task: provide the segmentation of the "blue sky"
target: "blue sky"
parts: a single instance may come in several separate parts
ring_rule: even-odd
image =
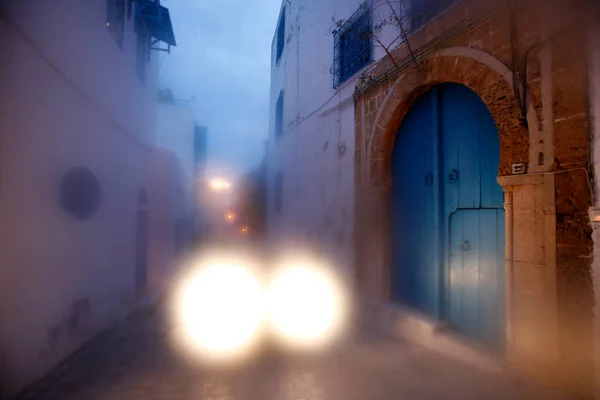
[[[236,174],[260,161],[264,152],[263,141],[268,133],[271,44],[282,0],[162,0],[162,4],[169,8],[178,46],[172,49],[171,54],[162,57],[159,73],[160,86],[171,88],[177,99],[194,99],[198,124],[209,127],[209,170],[213,173]]]

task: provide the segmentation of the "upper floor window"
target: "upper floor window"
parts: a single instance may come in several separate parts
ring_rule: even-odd
[[[276,64],[278,65],[283,52],[285,41],[285,12],[287,8],[283,7],[279,21],[277,29],[276,42]]]
[[[373,53],[372,24],[372,16],[371,9],[368,2],[364,2],[359,8],[340,28],[334,35],[334,88],[336,88],[342,83],[351,77],[360,70],[372,62]]]
[[[275,118],[275,138],[279,138],[283,132],[283,92],[280,92],[278,99],[276,103]]]
[[[124,28],[125,22],[125,8],[126,10],[125,0],[107,0],[107,10],[106,25],[111,35],[115,40],[121,49],[123,45]]]
[[[283,198],[283,180],[281,172],[278,172],[275,177],[274,194],[274,209],[275,213],[279,214],[282,210]]]
[[[409,0],[407,13],[410,26],[408,27],[410,31],[413,31],[419,29],[437,16],[451,5],[458,0]]]

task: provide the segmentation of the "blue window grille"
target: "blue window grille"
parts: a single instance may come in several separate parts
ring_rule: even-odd
[[[411,32],[417,30],[425,25],[453,4],[457,2],[457,0],[408,0],[407,14],[409,26],[407,31]]]
[[[373,61],[372,14],[369,0],[362,4],[359,8],[340,28],[334,35],[334,66],[333,71],[335,88]]]
[[[277,30],[276,56],[276,63],[278,66],[281,56],[282,56],[285,43],[285,13],[286,9],[285,6],[282,10]]]
[[[106,26],[109,32],[116,42],[120,49],[123,47],[123,42],[125,19],[125,0],[107,0],[107,9]]]
[[[283,92],[280,92],[278,99],[276,103],[275,118],[275,137],[278,138],[282,135],[283,131]]]
[[[283,198],[283,180],[281,172],[278,172],[275,177],[274,194],[274,209],[275,213],[279,214],[282,210]]]

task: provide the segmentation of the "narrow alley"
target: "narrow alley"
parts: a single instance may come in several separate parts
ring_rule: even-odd
[[[317,359],[303,360],[280,357],[269,357],[235,373],[225,375],[199,371],[177,357],[169,344],[169,329],[164,323],[164,309],[159,306],[132,315],[117,324],[69,359],[46,378],[22,396],[20,400],[141,399],[164,400],[188,399],[201,400],[386,400],[466,399],[557,400],[564,398],[527,386],[500,374],[484,372],[437,355],[419,347],[363,331],[335,352]]]
[[[600,0],[0,0],[0,400],[170,400],[600,400]],[[216,369],[219,361],[234,359],[245,363]]]

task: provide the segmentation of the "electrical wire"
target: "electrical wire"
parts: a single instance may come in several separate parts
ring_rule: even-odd
[[[580,171],[578,170],[584,171],[586,175],[588,187],[590,193],[590,197],[592,205],[596,204],[595,203],[595,195],[594,190],[592,184],[590,173],[588,168],[582,167],[577,167],[573,168],[566,168],[566,169],[537,172],[528,172],[527,175],[541,175],[550,174],[555,175],[561,173],[565,173],[575,171]]]
[[[414,56],[418,59],[423,60],[439,48],[451,43],[457,36],[469,33],[498,12],[498,8],[489,13],[477,20],[477,22],[469,21],[457,24],[453,29],[447,31],[443,34],[434,39],[414,52]],[[355,91],[353,95],[346,98],[337,105],[326,110],[320,115],[325,115],[331,112],[342,108],[351,102],[355,101],[361,97],[372,88],[388,81],[400,73],[410,70],[413,56],[409,55],[399,62],[397,67],[392,67],[388,69],[381,74],[374,78],[365,86]]]
[[[361,97],[373,87],[383,83],[400,73],[410,69],[410,64],[419,59],[423,59],[438,48],[450,43],[459,35],[469,33],[498,12],[498,9],[495,9],[475,21],[469,21],[457,24],[457,25],[415,51],[398,63],[385,71],[376,77],[362,88],[357,90],[351,95],[338,102],[335,106],[328,108],[319,115],[322,116],[343,108],[351,102],[355,101]],[[336,96],[339,97],[342,91],[354,81],[348,80],[338,87],[336,91],[323,103],[316,109],[296,121],[295,126],[298,126],[306,120],[318,113],[332,101]],[[375,68],[379,63],[375,63],[364,69],[363,72]]]

